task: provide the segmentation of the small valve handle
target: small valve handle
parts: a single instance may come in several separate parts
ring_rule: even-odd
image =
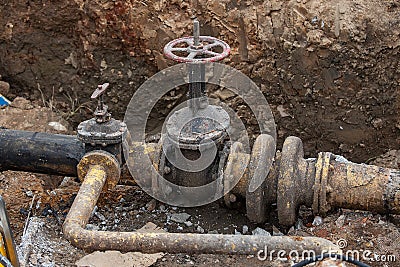
[[[200,29],[199,22],[196,18],[193,23],[193,36],[189,37],[185,37],[173,40],[167,44],[164,48],[164,53],[166,57],[173,60],[178,62],[189,63],[203,63],[219,61],[228,56],[230,52],[230,48],[228,44],[223,41],[211,36],[200,36]],[[222,48],[222,52],[216,52],[212,50],[218,47]],[[182,56],[182,54],[186,54],[186,56]]]
[[[92,99],[95,99],[100,96],[103,95],[103,94],[109,86],[109,83],[105,83],[101,85],[98,85],[98,86],[91,96]]]
[[[98,86],[91,96],[91,99],[98,99],[98,104],[96,109],[94,113],[95,118],[98,123],[101,123],[109,121],[111,119],[111,115],[108,111],[108,106],[104,104],[103,96],[106,90],[109,86],[109,83],[105,83],[103,84]]]

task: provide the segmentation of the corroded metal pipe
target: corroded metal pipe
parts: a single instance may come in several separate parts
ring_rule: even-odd
[[[277,191],[277,199],[278,215],[280,224],[287,226],[293,225],[296,221],[298,208],[302,205],[312,207],[314,214],[326,215],[327,212],[335,208],[345,208],[363,210],[385,214],[400,214],[400,170],[385,168],[372,165],[353,163],[340,156],[327,152],[320,152],[317,159],[304,159],[302,141],[296,137],[288,137],[284,144],[280,161]]]
[[[82,164],[89,163],[89,167],[81,168],[87,170],[79,174],[84,175],[81,187],[67,216],[63,226],[63,232],[66,237],[73,245],[86,250],[106,250],[137,251],[147,253],[161,252],[198,254],[202,253],[225,254],[255,254],[266,247],[270,249],[289,251],[294,250],[298,251],[313,250],[317,253],[329,251],[337,251],[340,249],[331,242],[322,238],[310,237],[300,237],[278,236],[269,237],[263,236],[208,234],[155,233],[93,231],[84,229],[90,217],[102,190],[108,179],[110,174],[118,174],[119,166],[114,157],[105,152],[101,152],[95,151],[95,158],[103,157],[101,165],[97,164],[92,160],[94,154],[90,153],[83,158],[89,157]],[[119,179],[111,177],[114,181]]]
[[[0,171],[9,170],[26,171],[31,172],[73,176],[77,176],[76,166],[79,162],[85,153],[84,145],[80,142],[76,136],[35,132],[12,130],[4,129],[0,129]]]
[[[323,216],[329,211],[336,208],[343,208],[363,210],[385,214],[400,214],[400,170],[385,168],[372,165],[353,163],[340,156],[327,152],[320,152],[317,158],[304,159],[303,145],[301,139],[291,136],[285,140],[281,153],[276,154],[272,167],[265,179],[264,190],[264,196],[253,199],[263,204],[268,209],[273,203],[277,204],[278,217],[280,225],[289,227],[297,221],[298,211],[301,205],[312,207],[314,214],[319,214]],[[250,164],[238,183],[230,193],[246,198],[247,214],[250,219],[255,222],[263,222],[266,218],[263,210],[255,209],[253,205],[248,205],[249,194],[247,190],[251,177],[252,165]],[[268,142],[261,140],[268,140],[261,134],[255,142],[251,156],[241,151],[234,151],[230,154],[225,172],[226,177],[238,175],[243,164],[233,164],[244,159],[248,162],[257,159],[255,149],[261,151],[260,146],[268,148]],[[225,203],[229,203],[230,199],[236,200],[229,195],[225,199]]]
[[[328,152],[324,152],[319,154],[318,160],[315,164],[316,173],[315,180],[315,189],[320,192],[314,196],[313,203],[314,210],[323,215],[333,208],[346,208],[351,209],[366,210],[383,214],[400,214],[400,171],[398,170],[363,164],[358,164],[351,162],[340,156]]]

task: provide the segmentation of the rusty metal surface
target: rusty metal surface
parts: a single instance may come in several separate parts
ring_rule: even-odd
[[[257,138],[253,146],[250,160],[248,168],[249,181],[247,185],[246,196],[246,214],[249,220],[256,223],[263,223],[267,218],[267,198],[265,190],[268,174],[274,157],[275,149],[275,141],[272,136],[265,134],[260,134]],[[253,182],[253,187],[259,186],[253,191],[251,187]]]
[[[308,179],[310,170],[309,162],[304,159],[303,145],[299,138],[291,136],[286,139],[283,146],[280,163],[277,190],[277,202],[279,223],[285,226],[291,226],[296,222],[298,210],[301,204],[312,204],[313,186],[314,179]]]
[[[285,140],[280,161],[277,194],[277,203],[279,223],[285,226],[289,226],[295,223],[299,206],[303,204],[313,209],[314,214],[325,216],[332,208],[344,208],[369,211],[384,214],[400,214],[400,171],[371,165],[353,163],[340,156],[327,152],[320,152],[317,159],[303,159],[303,149],[301,140],[296,137],[290,137]]]
[[[330,166],[330,158],[332,154],[328,152],[320,152],[315,165],[315,173],[314,186],[313,203],[312,205],[314,214],[319,214],[325,216],[327,212],[332,208],[328,203],[326,198],[327,184]],[[344,187],[344,183],[341,183]],[[351,188],[347,188],[348,191]]]
[[[93,166],[98,166],[96,165],[102,166],[103,170],[105,173],[107,178],[105,186],[105,189],[110,189],[116,186],[120,178],[120,174],[121,172],[118,161],[116,159],[113,155],[105,151],[91,151],[84,156],[77,166],[79,180],[80,179],[83,183],[85,178],[88,174],[93,168]]]
[[[236,201],[235,194],[245,196],[247,188],[248,180],[247,167],[249,163],[250,159],[250,155],[243,152],[242,144],[238,142],[234,142],[231,146],[230,151],[225,168],[224,173],[223,185],[224,195],[224,203],[227,207],[231,207],[231,204]],[[232,188],[234,181],[239,179],[239,181],[233,188],[231,192],[227,192],[227,188]]]
[[[323,163],[321,179],[319,198],[319,213],[324,214],[330,209],[339,207],[351,209],[364,210],[385,214],[385,213],[400,214],[400,171],[371,165],[353,163],[340,156],[337,156],[330,153],[322,153]]]
[[[200,30],[199,21],[195,18],[193,25],[193,37],[185,37],[173,40],[167,44],[164,48],[164,53],[166,57],[173,60],[178,62],[193,63],[202,63],[219,61],[228,56],[230,52],[230,48],[228,44],[223,41],[213,37],[207,36],[200,36]],[[216,47],[220,47],[222,50],[221,54],[212,50]],[[186,56],[179,55],[179,53],[182,54],[183,52]]]
[[[294,249],[300,251],[312,249],[317,253],[321,253],[324,250],[340,250],[337,246],[325,239],[313,237],[299,237],[277,236],[270,237],[264,236],[245,236],[213,234],[191,234],[169,233],[149,233],[92,231],[84,229],[89,219],[100,194],[107,179],[107,168],[99,165],[91,165],[64,223],[63,228],[64,234],[73,245],[86,250],[106,250],[137,251],[147,253],[161,252],[197,254],[202,253],[225,254],[255,254],[260,250],[266,247],[273,249],[289,251]]]

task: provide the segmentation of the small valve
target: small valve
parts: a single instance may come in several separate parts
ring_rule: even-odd
[[[77,130],[77,135],[80,141],[85,144],[85,152],[89,152],[95,150],[104,150],[114,155],[122,163],[122,141],[125,137],[127,133],[127,127],[124,122],[114,119],[108,111],[108,107],[104,102],[103,96],[106,90],[109,86],[109,83],[105,83],[98,86],[91,96],[91,99],[98,99],[98,104],[94,113],[94,117],[79,124]]]
[[[98,104],[94,114],[97,123],[103,123],[111,120],[111,115],[108,111],[108,106],[104,104],[103,94],[104,94],[106,90],[109,86],[109,83],[105,83],[103,84],[98,86],[91,96],[91,99],[98,99]]]

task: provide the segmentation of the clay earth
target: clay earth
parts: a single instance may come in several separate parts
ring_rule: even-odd
[[[96,104],[89,97],[99,83],[110,82],[110,88],[105,97],[114,118],[123,119],[125,109],[134,92],[141,84],[158,71],[174,64],[162,55],[163,46],[173,39],[191,34],[191,17],[196,16],[201,23],[201,34],[216,37],[228,43],[232,49],[231,55],[222,61],[249,76],[261,89],[270,105],[275,117],[279,150],[286,136],[295,135],[304,141],[305,157],[315,157],[320,151],[328,151],[341,155],[355,162],[374,164],[399,169],[400,123],[399,111],[400,103],[400,1],[394,0],[322,0],[259,1],[229,0],[192,1],[172,0],[115,1],[95,0],[36,1],[0,0],[0,93],[13,102],[11,106],[0,110],[0,126],[15,129],[74,134],[78,123],[91,117]],[[61,234],[61,226],[79,186],[76,179],[39,174],[5,171],[0,174],[0,193],[5,198],[16,240],[19,244],[32,202],[31,217],[39,217],[45,224],[28,260],[28,266],[72,266],[87,253],[71,247]],[[90,223],[91,227],[110,230],[135,230],[150,222],[169,232],[193,232],[244,233],[243,226],[247,226],[249,234],[258,227],[279,235],[274,217],[265,225],[252,225],[239,210],[227,210],[214,203],[206,207],[191,209],[176,208],[154,201],[135,185],[121,185],[111,191],[103,194],[98,204],[98,216],[93,216]],[[344,237],[348,242],[346,249],[370,249],[386,255],[396,255],[397,262],[371,263],[372,266],[400,266],[400,224],[398,216],[373,214],[362,211],[339,210],[331,213],[317,226],[312,224],[315,219],[307,208],[302,208],[301,222],[291,234],[320,236],[334,241]],[[254,257],[239,256],[167,254],[157,260],[153,266],[290,266],[290,262],[271,261],[261,262]],[[174,107],[186,99],[185,90],[180,88],[172,91],[159,101],[152,114],[147,126],[149,136],[157,135],[165,118]],[[209,92],[210,96],[221,100],[236,110],[243,120],[253,140],[258,134],[256,121],[239,97],[226,90],[216,89]],[[172,214],[190,213],[189,225],[170,221]]]

